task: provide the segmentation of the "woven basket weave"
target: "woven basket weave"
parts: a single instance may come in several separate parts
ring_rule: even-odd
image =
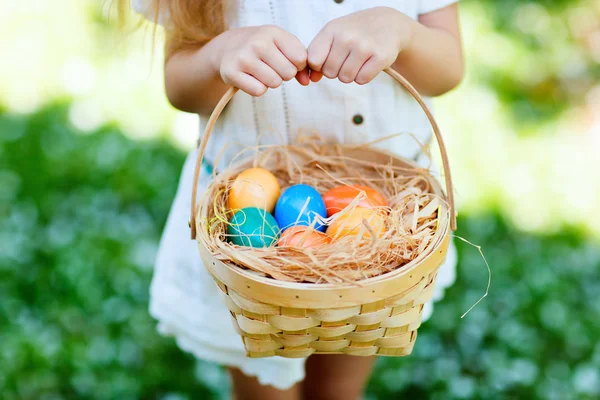
[[[446,194],[435,179],[428,178],[435,194],[446,200],[438,214],[439,224],[432,243],[412,262],[392,272],[362,281],[360,285],[292,283],[259,276],[232,263],[222,261],[208,250],[209,235],[206,223],[212,200],[206,196],[197,204],[197,187],[201,163],[212,129],[223,109],[237,91],[234,87],[228,90],[216,107],[209,120],[199,148],[192,193],[192,206],[190,224],[193,239],[197,239],[201,258],[221,290],[223,301],[230,311],[235,329],[240,334],[249,357],[262,357],[279,356],[292,358],[305,357],[315,353],[342,354],[361,356],[381,355],[392,356],[405,356],[411,353],[415,342],[424,304],[431,299],[438,270],[445,259],[450,239],[450,232],[456,228],[456,221],[449,164],[443,140],[437,124],[422,98],[406,79],[389,68],[387,73],[405,88],[418,102],[429,119],[441,151],[446,183]],[[418,168],[414,162],[392,154],[366,146],[341,146],[344,156],[367,160],[375,164]],[[227,169],[219,173],[219,179],[234,178],[234,173]],[[237,163],[236,168],[245,165],[252,167],[252,159]]]

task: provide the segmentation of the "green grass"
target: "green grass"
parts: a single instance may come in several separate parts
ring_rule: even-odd
[[[197,361],[177,348],[171,339],[159,337],[147,310],[153,258],[185,155],[164,142],[136,142],[125,138],[114,126],[84,136],[68,123],[67,106],[57,105],[26,117],[0,113],[0,340],[0,391],[2,399],[187,399],[223,397],[229,388],[224,372],[215,365]],[[600,248],[574,231],[543,237],[517,232],[495,213],[460,217],[458,235],[481,245],[494,272],[489,296],[464,319],[459,318],[485,291],[488,273],[476,249],[458,240],[460,262],[457,282],[435,309],[434,317],[421,328],[413,356],[401,359],[381,359],[369,387],[369,399],[594,399],[600,396],[600,301]]]

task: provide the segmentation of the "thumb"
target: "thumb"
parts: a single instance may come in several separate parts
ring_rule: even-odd
[[[310,71],[308,67],[306,67],[306,68],[298,72],[295,77],[298,82],[303,86],[307,86],[310,82]]]
[[[310,81],[314,82],[314,83],[318,82],[322,79],[323,75],[324,74],[320,71],[310,70]]]

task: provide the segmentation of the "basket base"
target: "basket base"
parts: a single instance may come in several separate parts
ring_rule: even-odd
[[[437,273],[433,273],[409,290],[393,298],[382,300],[356,307],[323,310],[298,309],[282,307],[271,309],[262,304],[250,299],[244,298],[221,283],[217,283],[221,290],[223,299],[231,313],[233,326],[242,339],[248,358],[260,358],[278,356],[288,358],[304,358],[314,354],[343,354],[357,356],[407,356],[411,354],[417,337],[417,330],[420,326],[423,307],[431,298]],[[344,316],[336,320],[335,315]]]
[[[304,358],[314,354],[342,354],[354,356],[385,356],[396,357],[407,356],[411,354],[417,337],[417,331],[408,332],[409,337],[408,342],[400,347],[389,347],[367,346],[368,347],[340,346],[340,350],[321,350],[328,347],[329,341],[317,341],[310,344],[309,347],[295,347],[279,348],[277,345],[272,345],[273,342],[265,341],[264,343],[244,337],[242,339],[247,351],[246,355],[250,358],[262,358],[276,356],[288,358]],[[266,351],[256,351],[259,349],[273,346],[277,349]],[[330,347],[336,348],[338,344]],[[402,336],[397,336],[405,341]]]

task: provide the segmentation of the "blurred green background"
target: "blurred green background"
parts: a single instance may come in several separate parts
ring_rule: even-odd
[[[230,384],[220,367],[194,359],[155,332],[155,323],[148,315],[148,289],[157,242],[173,196],[185,154],[195,142],[196,117],[175,112],[167,103],[161,87],[161,49],[152,50],[150,29],[143,29],[124,38],[106,18],[107,10],[97,0],[0,0],[0,269],[0,399],[157,399],[170,400],[226,398]],[[462,21],[469,71],[462,88],[437,100],[437,111],[450,148],[461,212],[458,234],[482,246],[493,271],[491,294],[464,319],[459,318],[485,291],[488,273],[476,249],[459,241],[460,260],[457,283],[449,290],[430,321],[422,327],[414,354],[409,358],[381,360],[369,386],[367,399],[600,399],[600,259],[600,170],[600,0],[463,0]]]

